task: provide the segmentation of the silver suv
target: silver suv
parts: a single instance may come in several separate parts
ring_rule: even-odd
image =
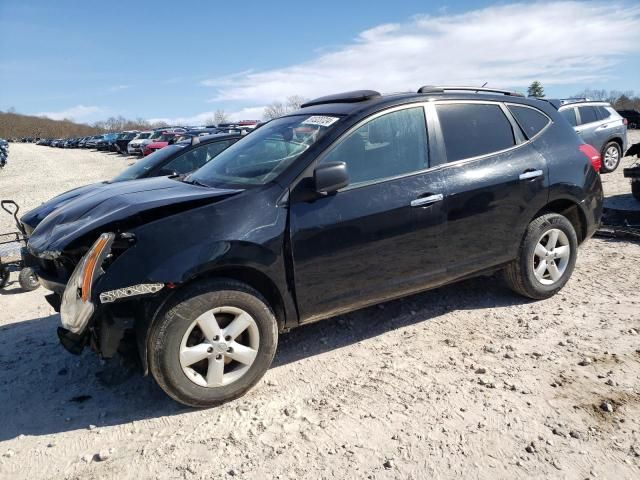
[[[563,100],[551,101],[572,126],[585,142],[593,146],[601,153],[602,159],[601,173],[608,173],[616,170],[627,148],[627,127],[622,116],[607,102],[597,101],[591,101],[587,99],[569,99]]]

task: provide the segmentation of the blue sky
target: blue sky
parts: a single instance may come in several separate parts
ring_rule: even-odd
[[[640,91],[640,2],[551,2],[512,4],[508,2],[380,1],[356,2],[324,0],[320,2],[278,1],[213,2],[209,1],[165,2],[0,0],[0,111],[13,107],[19,112],[89,122],[116,115],[198,123],[220,108],[238,118],[260,118],[265,105],[293,94],[310,97],[347,89],[372,88],[387,92],[417,89],[421,84],[484,84],[524,90],[533,79],[541,80],[549,96],[567,96],[588,87]]]

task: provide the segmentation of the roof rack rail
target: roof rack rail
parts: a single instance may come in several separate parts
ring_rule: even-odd
[[[419,89],[417,93],[425,94],[434,93],[444,93],[450,91],[466,91],[475,92],[496,93],[510,96],[525,97],[522,93],[518,92],[499,89],[488,88],[484,87],[462,86],[424,86]]]
[[[379,92],[371,90],[358,90],[335,94],[317,98],[307,102],[301,105],[301,108],[323,104],[338,103],[354,103],[363,101],[382,96]]]

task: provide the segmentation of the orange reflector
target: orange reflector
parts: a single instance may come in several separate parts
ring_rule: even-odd
[[[100,236],[94,245],[87,258],[84,267],[81,294],[81,299],[85,302],[89,301],[91,285],[95,270],[97,266],[97,259],[101,254],[108,242],[109,238],[108,236]]]

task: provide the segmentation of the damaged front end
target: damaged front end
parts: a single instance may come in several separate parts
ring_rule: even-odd
[[[130,304],[123,308],[123,304],[130,300],[136,300],[143,296],[155,295],[166,286],[160,283],[140,284],[109,291],[101,291],[96,288],[108,267],[120,253],[134,243],[134,237],[130,234],[119,234],[108,232],[101,234],[77,264],[67,282],[61,297],[57,294],[52,295],[59,300],[48,298],[49,302],[60,311],[61,325],[57,332],[61,343],[70,353],[79,354],[88,344],[104,358],[110,358],[117,352],[127,331],[131,331],[135,326],[136,308]],[[144,315],[144,311],[137,314]]]

